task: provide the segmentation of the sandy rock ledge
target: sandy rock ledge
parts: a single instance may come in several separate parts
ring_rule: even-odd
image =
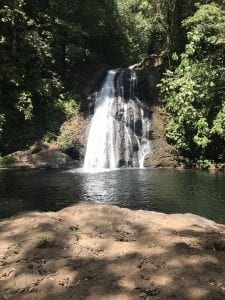
[[[58,212],[48,212],[44,213],[36,212],[25,213],[9,219],[0,220],[0,299],[44,299],[87,299],[91,300],[110,299],[225,299],[225,226],[191,214],[180,214],[168,215],[154,212],[138,211],[133,211],[112,206],[82,203],[72,207],[68,207]]]

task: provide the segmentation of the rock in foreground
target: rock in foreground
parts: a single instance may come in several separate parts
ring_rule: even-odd
[[[221,225],[197,216],[189,214],[182,214],[168,215],[160,213],[141,211],[133,211],[112,206],[82,203],[75,206],[67,208],[55,213],[51,212],[45,213],[33,212],[0,221],[0,294],[3,299],[92,299],[214,299],[225,299],[225,252],[224,247],[217,247],[225,244],[225,226]]]

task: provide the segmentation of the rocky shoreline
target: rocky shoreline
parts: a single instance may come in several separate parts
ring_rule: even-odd
[[[46,169],[71,168],[82,167],[85,153],[87,138],[87,130],[90,119],[82,117],[78,115],[65,122],[61,128],[61,132],[58,138],[58,143],[47,143],[43,141],[39,141],[28,149],[23,151],[18,151],[8,155],[0,159],[0,168],[19,169]],[[178,158],[172,146],[167,143],[164,133],[166,116],[164,111],[158,106],[154,106],[151,110],[151,131],[150,135],[151,145],[151,152],[146,156],[144,164],[146,168],[156,168],[160,167],[171,168],[180,168],[181,166],[178,162]],[[1,164],[1,159],[5,160],[5,164]]]
[[[225,226],[192,214],[175,214],[169,215],[155,212],[137,211],[105,205],[81,203],[57,212],[34,212],[24,213],[8,219],[0,220],[0,299],[43,299],[94,299],[166,299],[225,299]]]

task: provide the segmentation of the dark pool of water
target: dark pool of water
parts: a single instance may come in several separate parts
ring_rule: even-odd
[[[135,209],[154,210],[169,213],[192,213],[212,219],[218,222],[225,223],[225,174],[219,172],[217,173],[198,172],[187,170],[146,169],[142,170],[134,169],[113,171],[98,173],[76,173],[57,171],[36,170],[28,171],[20,171],[4,170],[0,171],[0,218],[11,216],[21,211],[38,210],[42,211],[55,210],[83,201],[93,201],[99,203],[107,203]]]

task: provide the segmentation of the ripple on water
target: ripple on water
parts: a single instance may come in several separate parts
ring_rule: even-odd
[[[49,170],[14,171],[5,170],[0,172],[0,217],[7,217],[15,214],[21,211],[34,210],[39,210],[43,211],[52,210],[58,210],[69,205],[75,204],[81,201],[93,201],[99,203],[106,203],[136,209],[154,210],[169,213],[192,213],[212,219],[218,222],[225,223],[225,174],[221,173],[216,174],[212,174],[205,172],[198,172],[187,170],[145,169],[132,169],[100,170],[88,172],[83,169],[75,169],[67,171]]]

